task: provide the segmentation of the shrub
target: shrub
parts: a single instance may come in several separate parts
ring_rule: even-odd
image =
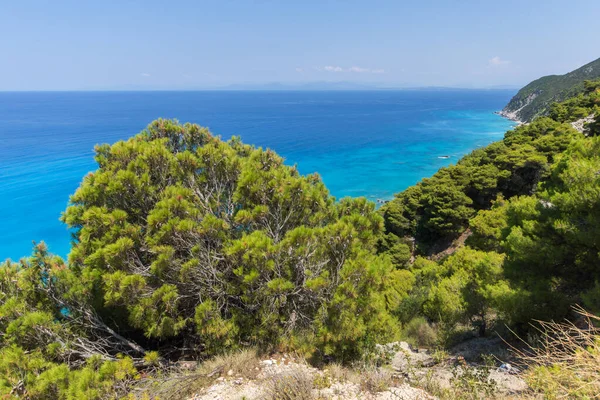
[[[353,375],[353,371],[338,363],[331,363],[325,368],[331,378],[332,379],[339,382],[345,382],[351,379]]]
[[[192,343],[211,355],[249,343],[267,347],[276,345],[281,338],[302,333],[312,337],[320,355],[347,360],[355,358],[377,342],[394,339],[397,322],[390,312],[405,295],[412,281],[410,271],[395,271],[389,256],[376,256],[376,247],[383,230],[383,220],[375,211],[375,205],[363,199],[343,199],[337,204],[317,175],[302,176],[274,152],[243,144],[236,138],[225,143],[200,126],[158,119],[140,134],[128,140],[96,148],[97,171],[86,176],[63,216],[63,220],[73,229],[75,239],[69,260],[76,270],[102,277],[92,292],[106,311],[119,315],[123,330],[140,330],[149,338]]]
[[[267,383],[266,391],[268,395],[268,399],[275,400],[311,400],[315,398],[313,391],[313,380],[309,373],[300,367],[296,367],[290,371],[272,376]]]
[[[436,348],[431,355],[435,363],[438,364],[446,361],[449,357],[449,353],[445,350],[442,348]]]
[[[230,375],[243,377],[248,379],[252,379],[256,377],[258,373],[256,368],[259,367],[259,360],[257,350],[252,348],[247,348],[236,351],[232,351],[205,361],[199,366],[196,372],[204,375],[217,377]]]
[[[328,388],[331,386],[331,380],[329,375],[325,373],[316,373],[313,379],[313,385],[316,389],[320,390]]]
[[[395,342],[384,345],[378,345],[372,350],[364,353],[362,358],[359,363],[362,365],[366,365],[374,367],[380,367],[385,365],[389,365],[393,359],[395,355],[401,348],[399,344]]]
[[[390,387],[393,381],[392,375],[390,371],[384,368],[368,368],[359,370],[360,381],[360,387],[362,391],[368,392],[373,394],[385,391]]]
[[[454,367],[453,372],[453,377],[451,381],[454,390],[458,397],[465,399],[471,399],[475,400],[491,398],[496,394],[497,388],[497,383],[489,377],[491,370],[491,366],[487,365],[477,366],[470,366],[463,358],[459,358],[459,365]]]
[[[433,347],[437,342],[437,331],[429,324],[425,318],[421,317],[415,317],[403,328],[403,335],[406,340],[413,345],[419,347]]]

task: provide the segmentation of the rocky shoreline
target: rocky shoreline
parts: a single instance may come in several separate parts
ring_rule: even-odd
[[[518,126],[526,124],[526,123],[518,119],[517,114],[517,112],[511,112],[503,110],[499,111],[497,111],[494,113],[502,117],[517,123],[519,125]]]

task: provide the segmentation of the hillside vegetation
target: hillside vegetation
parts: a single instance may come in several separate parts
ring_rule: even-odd
[[[535,319],[559,319],[567,316],[570,305],[582,304],[595,311],[600,311],[600,268],[600,173],[600,139],[597,135],[597,122],[590,124],[584,134],[573,129],[571,125],[561,121],[573,119],[572,110],[581,110],[587,115],[595,111],[599,82],[587,82],[588,91],[554,107],[550,117],[540,117],[530,124],[520,126],[506,133],[504,139],[467,155],[455,165],[442,169],[433,176],[399,194],[382,208],[387,233],[382,242],[381,251],[390,255],[396,266],[412,272],[417,282],[396,315],[405,323],[422,316],[447,328],[466,323],[473,324],[482,336],[490,326],[506,324],[523,332],[529,329],[529,323]],[[466,241],[466,246],[456,249],[451,244],[459,238]],[[434,253],[441,249],[446,249],[439,256]]]
[[[592,311],[600,311],[600,145],[598,116],[582,134],[567,123],[581,115],[597,114],[600,82],[587,82],[582,93],[552,108],[548,115],[506,133],[503,140],[476,151],[403,192],[379,210],[363,198],[335,201],[317,175],[303,176],[274,152],[243,144],[237,137],[225,142],[199,126],[158,119],[130,140],[96,147],[98,170],[84,177],[62,218],[74,235],[68,262],[50,254],[43,243],[36,245],[30,257],[0,265],[0,396],[34,399],[124,398],[145,378],[162,376],[175,361],[200,360],[251,347],[263,352],[293,352],[315,363],[378,363],[377,345],[405,338],[419,345],[438,349],[455,343],[461,335],[486,336],[507,326],[523,334],[532,333],[532,321],[568,318],[571,305],[580,304]],[[549,378],[561,370],[540,369]],[[152,389],[142,396],[152,398]]]
[[[561,102],[567,99],[578,95],[584,92],[584,81],[589,80],[594,80],[600,78],[600,58],[564,75],[551,75],[540,78],[530,83],[524,87],[516,94],[502,111],[502,114],[516,120],[524,122],[531,122],[534,118],[548,114],[551,104],[557,102]]]

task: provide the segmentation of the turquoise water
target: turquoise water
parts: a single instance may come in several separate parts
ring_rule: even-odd
[[[0,234],[0,259],[21,257],[30,253],[32,240],[45,241],[53,252],[64,256],[68,253],[70,236],[66,228],[58,219],[84,174],[95,169],[92,148],[97,143],[111,143],[139,132],[153,119],[164,117],[200,123],[225,138],[239,134],[245,142],[272,148],[285,157],[289,164],[296,163],[302,173],[319,172],[332,194],[339,198],[345,196],[365,196],[372,200],[392,198],[393,194],[431,175],[441,167],[455,162],[463,155],[478,147],[500,139],[514,124],[492,113],[503,107],[511,98],[513,91],[444,90],[416,90],[412,91],[337,92],[80,92],[0,93],[0,208],[2,223]]]

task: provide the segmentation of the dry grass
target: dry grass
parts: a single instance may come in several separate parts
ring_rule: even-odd
[[[313,392],[313,377],[304,369],[298,367],[281,374],[273,375],[266,384],[267,386],[266,390],[268,395],[267,399],[276,400],[312,400],[315,398]]]
[[[170,370],[162,371],[163,378],[153,378],[140,382],[138,386],[134,392],[142,394],[151,393],[152,398],[158,398],[162,400],[179,399],[183,399],[189,397],[214,383],[215,380],[221,376],[242,377],[248,379],[254,379],[258,375],[260,371],[256,369],[259,365],[259,358],[255,349],[246,349],[229,353],[215,357],[206,361],[201,364],[193,371],[176,371]]]
[[[389,389],[393,382],[393,378],[392,374],[389,370],[382,368],[375,368],[371,369],[367,369],[359,371],[360,387],[362,391],[368,392],[373,394],[385,391]]]
[[[600,323],[600,317],[591,314],[580,308],[575,308],[576,313],[581,317],[576,323],[570,322],[547,322],[537,321],[539,325],[537,329],[539,336],[538,342],[535,346],[527,345],[526,350],[513,349],[523,361],[524,366],[527,367],[526,380],[533,389],[543,394],[545,398],[600,398],[600,330],[593,325]]]
[[[225,354],[206,361],[200,365],[196,372],[209,377],[229,376],[242,377],[248,379],[254,379],[258,374],[259,360],[256,349],[244,349],[239,351]]]
[[[391,371],[385,368],[378,367],[371,365],[362,365],[352,369],[336,363],[333,363],[327,366],[326,371],[327,375],[334,381],[342,383],[349,382],[358,385],[361,391],[373,394],[386,391],[397,382]]]
[[[362,365],[352,369],[336,363],[329,364],[325,371],[332,381],[336,381],[342,383],[349,382],[358,385],[361,391],[373,394],[379,393],[387,390],[396,384],[400,383],[398,379],[394,377],[392,373],[389,369],[378,367],[371,365]]]
[[[349,369],[338,363],[332,363],[327,366],[327,372],[332,379],[339,382],[343,383],[344,382],[351,381],[356,373]]]

